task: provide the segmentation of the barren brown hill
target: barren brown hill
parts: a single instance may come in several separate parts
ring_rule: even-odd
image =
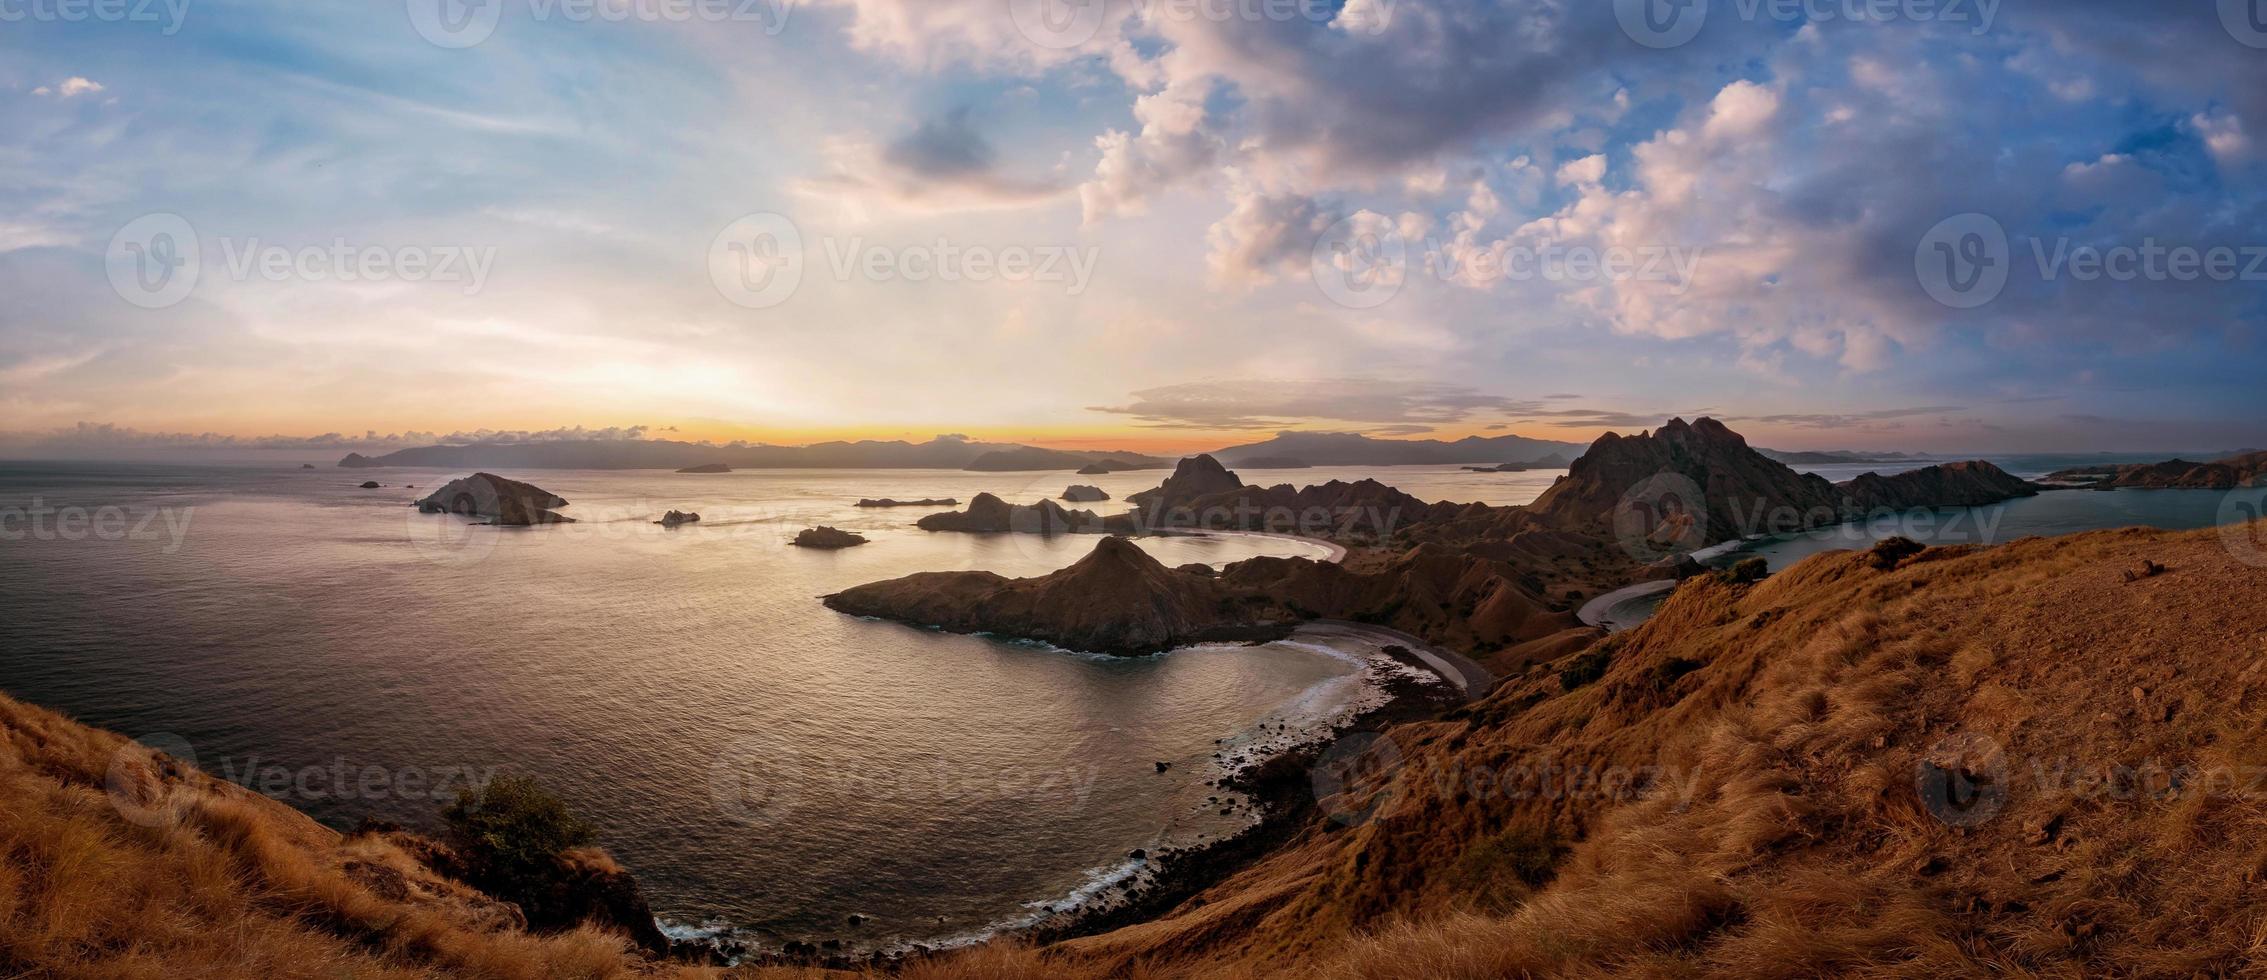
[[[1490,698],[1444,721],[1395,727],[1363,754],[1379,774],[1323,801],[1329,813],[1293,843],[1155,921],[1034,951],[994,949],[908,971],[920,977],[1307,976],[1342,978],[1575,976],[2060,975],[2239,975],[2267,968],[2256,925],[2267,920],[2267,776],[2267,569],[2241,559],[2267,553],[2267,525],[2220,532],[2105,532],[1979,549],[1929,549],[1883,569],[1866,553],[1826,553],[1751,587],[1701,577],[1685,583],[1651,622],[1499,687]],[[2128,578],[2152,561],[2163,573]]]
[[[403,835],[339,835],[289,807],[112,735],[0,695],[0,927],[0,972],[10,976],[111,977],[433,978],[625,977],[658,972],[622,935],[589,927],[556,935],[530,935],[520,910],[436,873],[415,852],[429,847]],[[599,875],[618,873],[601,853],[578,855]]]
[[[1675,418],[1653,432],[1632,436],[1602,435],[1530,509],[1548,525],[1606,538],[1649,540],[1667,550],[1686,550],[1738,539],[1745,535],[1834,523],[1841,511],[1841,497],[1829,481],[1800,473],[1751,449],[1745,439],[1713,418],[1702,418],[1690,424]]]

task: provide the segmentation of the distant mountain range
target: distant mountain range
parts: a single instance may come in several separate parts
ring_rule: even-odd
[[[885,441],[830,442],[798,447],[762,445],[724,446],[662,440],[603,440],[441,445],[406,449],[373,458],[351,453],[336,465],[347,468],[394,467],[564,469],[675,469],[721,464],[734,469],[824,468],[835,469],[966,469],[996,472],[1071,469],[1108,461],[1113,469],[1163,468],[1172,461],[1130,452],[1054,450],[941,436],[925,442]]]
[[[1891,463],[1910,462],[1926,458],[1918,455],[1894,452],[1816,451],[1782,451],[1760,448],[1755,451],[1772,460],[1789,465],[1813,465]]]
[[[939,436],[926,442],[886,441],[829,442],[803,446],[748,445],[727,447],[665,440],[602,440],[440,445],[407,449],[375,457],[350,454],[337,464],[348,469],[388,467],[570,469],[677,469],[721,464],[734,469],[822,468],[837,469],[958,469],[985,472],[1074,470],[1099,464],[1106,470],[1169,468],[1176,459],[1125,451],[1065,450]],[[1453,441],[1380,439],[1356,433],[1284,432],[1267,441],[1229,447],[1210,454],[1227,466],[1254,469],[1348,466],[1515,464],[1561,468],[1588,449],[1588,444],[1535,439],[1520,436],[1470,437]],[[1757,450],[1772,460],[1791,465],[1910,462],[1921,457],[1900,453],[1790,452]]]
[[[1252,468],[1287,468],[1285,464],[1294,462],[1312,466],[1357,466],[1531,463],[1553,456],[1569,460],[1582,454],[1587,444],[1533,439],[1514,435],[1491,437],[1470,437],[1454,441],[1377,439],[1355,433],[1283,432],[1268,441],[1223,449],[1210,454],[1226,466]]]

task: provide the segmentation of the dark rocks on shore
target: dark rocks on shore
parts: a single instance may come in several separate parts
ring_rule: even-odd
[[[381,488],[381,484],[375,481],[366,481],[358,486],[362,489],[376,489]]]
[[[821,526],[802,530],[791,543],[795,546],[815,549],[834,550],[851,547],[868,543],[869,539],[861,535],[827,526]]]
[[[445,513],[489,518],[491,523],[503,526],[524,526],[558,523],[572,523],[573,519],[553,513],[551,509],[568,505],[565,499],[529,484],[486,473],[478,473],[451,481],[415,504],[424,513]]]
[[[1110,495],[1098,487],[1087,485],[1070,485],[1060,496],[1061,500],[1078,503],[1107,501],[1111,499]]]
[[[959,501],[955,498],[926,498],[915,500],[898,500],[890,498],[868,498],[859,500],[856,506],[863,508],[917,507],[942,507],[959,506]]]
[[[733,472],[727,464],[719,462],[685,467],[674,471],[680,474],[721,474]]]
[[[661,519],[653,522],[665,527],[675,527],[690,523],[698,523],[702,517],[697,513],[682,512],[673,509],[666,512]]]

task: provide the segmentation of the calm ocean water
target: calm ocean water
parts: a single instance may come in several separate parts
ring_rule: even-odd
[[[536,775],[600,827],[602,842],[639,874],[665,920],[730,927],[770,941],[848,935],[865,945],[964,938],[1106,886],[1127,869],[1126,852],[1216,836],[1248,821],[1209,802],[1213,753],[1334,716],[1362,692],[1360,660],[1299,643],[1193,649],[1140,660],[1115,660],[853,619],[824,609],[818,595],[915,571],[974,568],[1030,576],[1077,561],[1093,538],[930,534],[910,527],[924,509],[857,510],[856,498],[998,495],[1029,503],[1075,482],[1102,485],[1120,503],[1164,475],[974,474],[949,471],[767,471],[701,476],[648,472],[512,472],[570,499],[574,526],[501,530],[413,512],[407,502],[458,473],[444,471],[0,463],[0,690],[192,756],[207,769],[296,805],[337,827],[371,816],[428,828],[455,786],[502,770]],[[2194,528],[2220,522],[2230,496],[2199,491],[2068,492],[1951,514],[1927,540],[1995,540],[2132,524]],[[1563,471],[1473,475],[1450,466],[1247,472],[1261,484],[1375,477],[1426,499],[1526,504]],[[1301,541],[1219,537],[1142,540],[1162,561],[1224,563],[1260,554],[1320,554]],[[1753,547],[1779,566],[1824,548],[1865,546],[1868,530],[1838,529]],[[787,547],[795,531],[818,523],[860,531],[874,543],[834,554]],[[702,512],[702,523],[670,531],[649,523],[669,508]],[[2048,458],[2010,466],[2034,476],[2070,462]],[[52,508],[35,530],[16,509]],[[1840,480],[1872,466],[1819,470]]]
[[[963,937],[1099,885],[1124,869],[1127,852],[1219,834],[1249,820],[1207,803],[1216,738],[1238,746],[1266,727],[1320,722],[1361,693],[1361,662],[1295,643],[1196,649],[1140,660],[1114,660],[854,619],[823,608],[819,595],[920,570],[983,568],[1011,575],[1039,574],[1084,557],[1095,538],[932,534],[910,527],[925,510],[852,508],[860,496],[967,498],[982,490],[1025,502],[1060,493],[1071,477],[918,471],[755,472],[702,476],[649,472],[514,472],[569,499],[577,525],[503,530],[415,512],[408,502],[457,473],[428,471],[0,463],[0,690],[193,756],[200,765],[346,827],[367,816],[427,827],[456,784],[500,770],[534,774],[600,827],[602,841],[641,877],[665,920],[735,926],[775,940],[846,935],[872,944]],[[1224,563],[1260,554],[1321,554],[1305,542],[1227,537],[1143,540],[1164,561]],[[864,532],[874,543],[833,554],[787,546],[797,529],[821,523]],[[1153,472],[1089,478],[1120,499],[1161,479]],[[671,507],[703,513],[702,523],[670,531],[649,523]],[[34,528],[22,512],[36,505],[57,510]]]

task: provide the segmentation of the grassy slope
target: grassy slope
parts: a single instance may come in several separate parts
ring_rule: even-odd
[[[2106,792],[2073,781],[2139,764],[2267,772],[2267,571],[2235,561],[2215,533],[2118,531],[1976,549],[1936,549],[1884,571],[1854,553],[1823,554],[1753,587],[1688,581],[1648,626],[1605,640],[1603,671],[1564,691],[1557,663],[1513,680],[1457,717],[1393,730],[1402,762],[1374,796],[1375,819],[1320,828],[1159,920],[1035,951],[1001,945],[907,966],[915,978],[1135,976],[1497,977],[1530,975],[2209,974],[2267,970],[2267,788],[2189,776],[2176,788],[2150,776]],[[167,819],[152,829],[124,820],[102,786],[122,741],[1,699],[0,973],[368,975],[609,975],[639,968],[616,939],[592,932],[531,939],[479,898],[437,880],[379,839],[339,839],[289,809],[187,772],[167,779],[130,751],[126,769]],[[1945,739],[1968,733],[1998,745],[2004,810],[1963,830],[1924,809],[1915,781],[1925,758],[1990,771],[1979,749],[1953,760]],[[1506,793],[1554,767],[1608,775],[1572,793]],[[2149,559],[2170,569],[2129,583],[2120,572]]]
[[[2214,533],[2114,531],[1979,550],[1937,549],[1884,572],[1851,552],[1818,556],[1753,588],[1690,581],[1648,626],[1611,639],[1604,676],[1566,692],[1553,669],[1511,682],[1463,718],[1396,730],[1404,760],[1375,820],[1351,829],[1319,830],[1162,920],[1037,952],[987,951],[987,962],[933,965],[926,977],[1291,974],[1322,977],[1899,974],[2211,974],[2267,970],[2267,786],[2229,787],[2195,773],[2173,790],[2147,766],[2253,773],[2267,766],[2267,571],[2235,561]],[[1951,758],[1962,732],[1999,745],[2005,808],[1964,830],[1924,809],[1915,782],[1925,758],[1990,772],[1980,749]],[[1646,786],[1513,798],[1455,774],[1544,771],[1550,765],[1625,775],[1658,772]],[[2084,782],[2124,766],[2143,774],[2139,786],[2102,791]],[[2165,575],[2127,583],[2121,572],[2149,559],[2171,567]]]
[[[342,837],[283,804],[189,770],[118,737],[0,695],[0,975],[111,977],[616,977],[648,970],[618,937],[592,930],[536,938],[520,931],[518,911],[434,875],[393,844],[377,837]]]

